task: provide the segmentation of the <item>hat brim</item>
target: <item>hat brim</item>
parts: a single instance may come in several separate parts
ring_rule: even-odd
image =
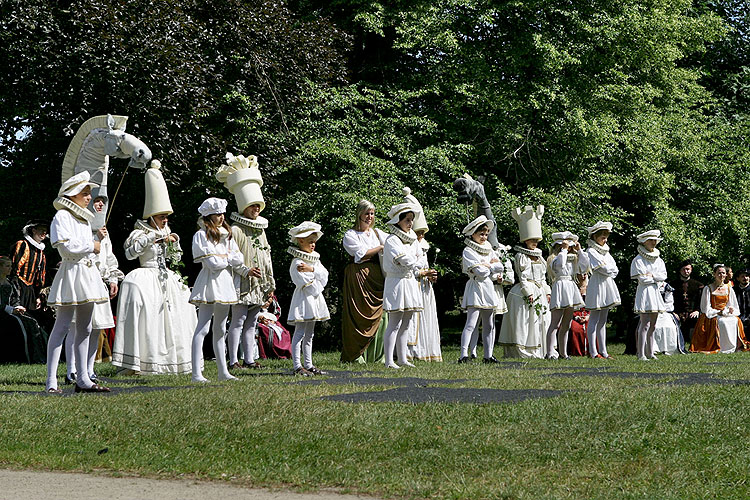
[[[323,233],[322,231],[317,230],[308,230],[292,236],[290,236],[290,242],[292,243],[296,243],[298,239],[302,239],[307,237],[313,234],[316,234],[317,236],[316,240],[318,240],[322,237]]]

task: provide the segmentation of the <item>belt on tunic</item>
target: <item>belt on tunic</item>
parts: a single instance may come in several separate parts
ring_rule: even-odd
[[[62,262],[70,262],[74,264],[83,264],[87,266],[87,267],[91,267],[95,265],[93,260],[89,257],[83,257],[81,258],[76,259],[68,258],[64,258],[63,257]]]
[[[573,280],[572,276],[568,276],[564,275],[563,276],[559,276],[555,278],[554,282],[561,281],[571,281]]]
[[[413,278],[414,276],[413,272],[411,270],[404,272],[400,273],[392,272],[386,272],[386,277],[405,278]]]

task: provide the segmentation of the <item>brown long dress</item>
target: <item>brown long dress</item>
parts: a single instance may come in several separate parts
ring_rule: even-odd
[[[342,344],[341,362],[353,362],[365,353],[367,362],[374,362],[383,357],[382,336],[380,331],[380,343],[377,340],[383,314],[383,304],[384,276],[377,258],[370,261],[359,263],[350,263],[345,269],[343,287],[342,327]]]
[[[699,352],[708,354],[720,352],[721,348],[720,344],[719,317],[708,318],[705,313],[702,312],[699,317],[692,337],[692,342],[690,348],[690,352]],[[717,295],[710,292],[711,308],[718,310],[723,310],[729,301],[730,293],[723,295]],[[737,317],[738,330],[737,347],[738,350],[746,350],[750,348],[750,343],[745,339],[744,330],[741,320]]]

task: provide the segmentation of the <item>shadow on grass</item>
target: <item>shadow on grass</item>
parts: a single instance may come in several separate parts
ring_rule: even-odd
[[[426,387],[403,387],[381,391],[341,394],[322,397],[323,400],[355,403],[366,402],[436,403],[461,403],[482,404],[505,403],[516,403],[530,399],[549,398],[559,396],[569,391],[533,389],[516,390],[465,388]]]

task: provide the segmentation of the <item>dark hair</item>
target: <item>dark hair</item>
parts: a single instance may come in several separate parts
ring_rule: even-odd
[[[410,212],[413,216],[414,215],[416,214],[412,211],[404,211],[406,212],[402,212],[399,216],[399,222],[402,221]]]
[[[605,228],[603,228],[594,232],[591,236],[592,239],[596,238],[597,236],[598,235],[604,232],[610,233],[611,235],[611,231]]]
[[[690,265],[692,268],[693,264],[692,261],[689,259],[682,261],[677,269],[680,270],[686,266]]]
[[[207,234],[208,239],[216,243],[220,242],[220,237],[219,226],[215,225],[211,219],[211,215],[218,215],[216,214],[212,214],[207,216],[203,216],[203,221],[205,225],[205,230]],[[221,226],[225,228],[229,232],[228,239],[232,239],[231,229],[225,219]]]
[[[474,233],[471,234],[475,234],[478,232],[487,229],[485,230],[489,230],[489,226],[487,224],[483,224],[481,225],[475,229]]]

